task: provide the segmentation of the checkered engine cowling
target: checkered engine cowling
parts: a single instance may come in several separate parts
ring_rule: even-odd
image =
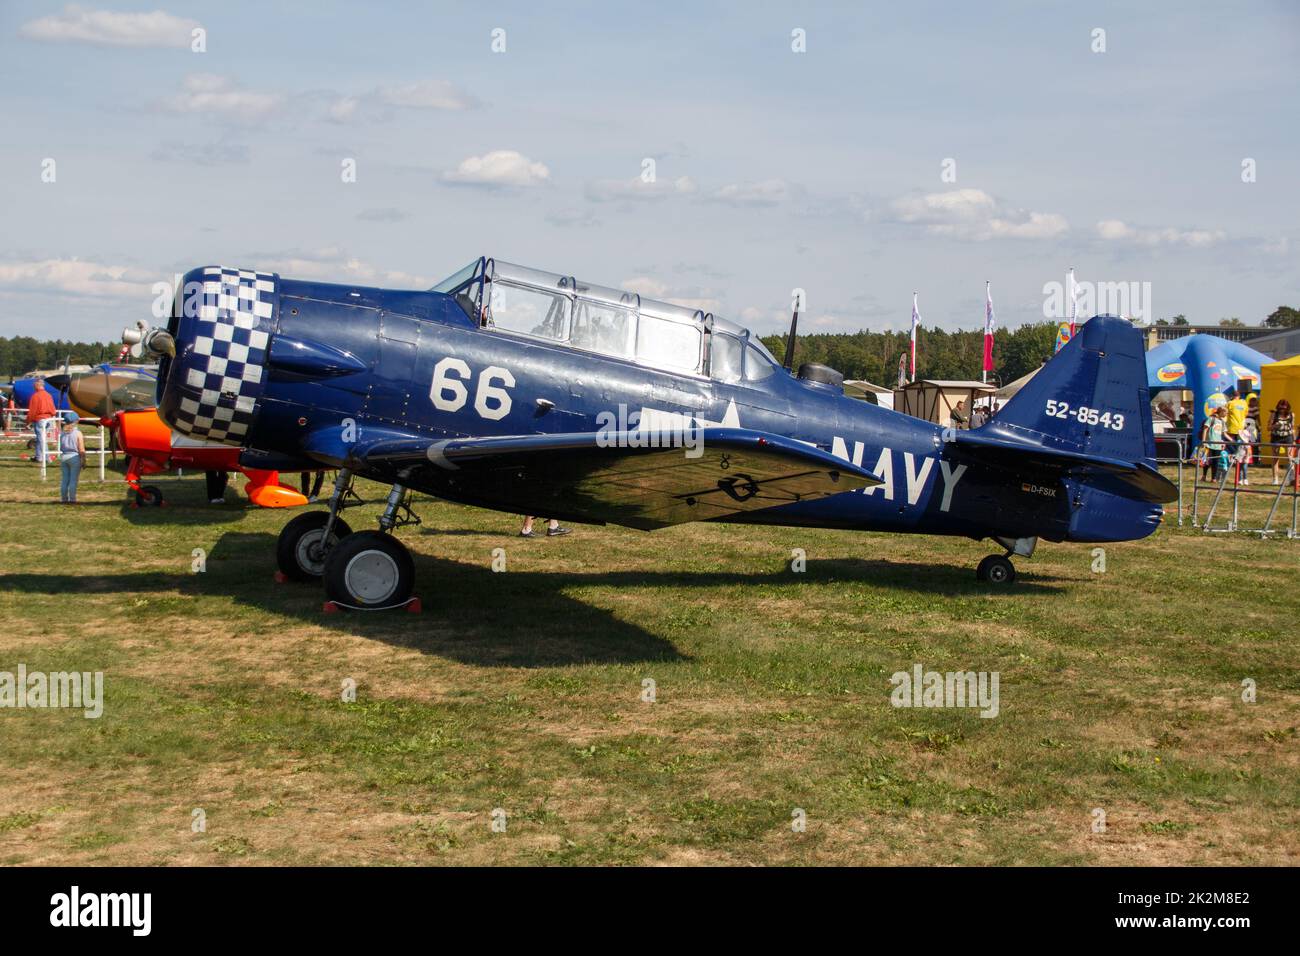
[[[177,354],[170,369],[159,411],[176,431],[200,439],[239,446],[244,444],[264,385],[267,352],[278,300],[278,277],[274,274],[218,267],[204,267],[185,276],[180,316],[177,326]]]

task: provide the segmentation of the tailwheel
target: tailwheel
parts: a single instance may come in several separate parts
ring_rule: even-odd
[[[163,501],[163,494],[159,486],[149,485],[139,487],[135,494],[135,500],[138,507],[160,507]]]
[[[323,511],[314,511],[300,514],[287,523],[280,533],[277,544],[276,555],[278,568],[287,578],[298,581],[315,581],[323,575],[328,554],[345,538],[352,534],[350,527],[340,518],[336,518],[328,538],[324,534],[330,513]]]
[[[1011,561],[1006,557],[998,555],[991,555],[984,558],[977,567],[976,572],[977,580],[996,585],[1011,585],[1016,579],[1016,571]]]
[[[414,564],[408,549],[389,535],[379,531],[364,531],[350,535],[329,552],[325,562],[324,581],[327,599],[343,607],[366,609],[390,608],[405,605],[412,596],[414,584]]]

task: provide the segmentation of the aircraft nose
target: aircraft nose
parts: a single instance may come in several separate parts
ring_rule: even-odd
[[[101,373],[93,373],[73,377],[69,385],[69,401],[80,414],[96,417],[102,417],[108,413],[108,402],[109,386],[107,376]]]
[[[178,431],[194,438],[242,446],[254,421],[264,385],[267,352],[278,309],[278,278],[275,274],[213,266],[187,272],[167,331],[173,354],[159,361],[159,415]],[[149,345],[165,352],[166,342],[160,340]]]

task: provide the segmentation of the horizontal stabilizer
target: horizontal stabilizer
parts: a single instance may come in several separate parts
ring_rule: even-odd
[[[1164,503],[1177,500],[1178,488],[1146,461],[1128,462],[1110,457],[1033,444],[1023,441],[987,435],[975,432],[957,432],[956,444],[971,457],[995,467],[1000,467],[1013,472],[1027,468],[1059,472],[1061,476],[1086,480],[1094,476],[1104,475],[1121,486],[1126,496],[1152,502]]]

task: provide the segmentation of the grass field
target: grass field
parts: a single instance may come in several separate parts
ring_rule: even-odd
[[[323,615],[318,587],[273,583],[275,537],[290,514],[253,509],[233,489],[224,508],[205,504],[201,476],[163,480],[169,507],[128,509],[123,485],[86,476],[77,507],[57,506],[57,474],[42,485],[32,464],[0,461],[0,671],[103,671],[106,703],[98,720],[70,710],[0,710],[0,864],[981,864],[1300,864],[1300,543],[1165,529],[1146,541],[1106,547],[1106,572],[1094,573],[1090,546],[1044,544],[1009,593],[987,593],[971,572],[987,545],[960,540],[702,524],[653,533],[580,526],[566,539],[519,540],[517,518],[421,499],[423,526],[398,532],[415,554],[423,614]],[[971,709],[893,708],[889,675],[914,667],[1000,673],[1000,714],[987,720]],[[353,528],[373,527],[377,504],[347,512]],[[789,568],[794,548],[808,555],[804,574]],[[505,548],[507,571],[492,572],[493,549]],[[1257,701],[1242,701],[1244,678],[1257,682]],[[194,548],[204,549],[207,570],[193,573]],[[1095,807],[1105,811],[1105,832],[1093,832]],[[655,681],[655,702],[642,701],[644,680]],[[492,831],[495,809],[504,810],[505,832]]]

